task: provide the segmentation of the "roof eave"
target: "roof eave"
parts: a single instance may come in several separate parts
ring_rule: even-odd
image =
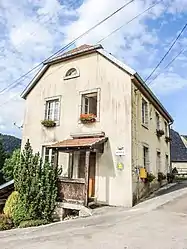
[[[27,96],[35,86],[41,78],[45,73],[49,67],[49,65],[44,65],[38,72],[35,76],[31,81],[29,84],[24,90],[21,94],[21,97],[24,99],[26,99]]]
[[[143,87],[150,95],[154,100],[161,108],[162,110],[168,118],[168,120],[172,123],[174,122],[173,118],[171,116],[167,111],[162,104],[151,90],[145,83],[138,73],[136,72],[133,76],[140,82]]]
[[[44,62],[43,64],[46,65],[50,65],[58,63],[62,61],[68,60],[69,59],[73,57],[78,57],[76,56],[84,55],[90,53],[92,53],[98,50],[99,49],[103,49],[102,45],[101,44],[97,44],[99,45],[96,45],[90,48],[84,49],[83,50],[68,54],[60,56],[50,60]]]

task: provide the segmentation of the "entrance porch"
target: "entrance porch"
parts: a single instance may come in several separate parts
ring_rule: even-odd
[[[58,201],[61,202],[81,205],[88,206],[90,202],[94,202],[98,200],[97,199],[95,188],[96,168],[96,163],[98,155],[104,153],[104,144],[108,139],[104,136],[100,136],[96,137],[78,137],[62,141],[49,146],[47,146],[55,151],[54,160],[54,164],[62,168],[62,173],[58,180]]]

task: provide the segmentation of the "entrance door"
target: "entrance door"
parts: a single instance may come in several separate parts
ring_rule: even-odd
[[[88,197],[91,198],[95,197],[95,179],[96,163],[96,154],[95,152],[91,152],[90,155],[89,171],[89,180],[88,193]]]

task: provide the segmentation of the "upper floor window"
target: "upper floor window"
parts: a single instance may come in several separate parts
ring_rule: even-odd
[[[94,114],[97,118],[97,92],[93,92],[95,93],[83,94],[82,97],[82,109],[81,113],[84,114]]]
[[[161,170],[161,155],[160,151],[157,151],[156,164],[157,172],[160,172]]]
[[[166,121],[164,122],[165,126],[165,134],[167,137],[168,133],[168,125]]]
[[[142,124],[148,126],[148,104],[143,98],[142,101]]]
[[[158,113],[156,111],[156,129],[159,130],[160,130],[160,117]]]
[[[149,170],[149,148],[145,146],[143,146],[143,165],[145,169],[147,169],[148,172]]]
[[[57,122],[59,121],[60,105],[60,100],[58,99],[54,99],[52,100],[46,101],[45,114],[45,120],[52,120]]]
[[[68,79],[78,77],[79,76],[79,72],[78,69],[74,68],[70,68],[66,73],[64,79]]]

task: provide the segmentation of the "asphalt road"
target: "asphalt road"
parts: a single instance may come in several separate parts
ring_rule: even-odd
[[[0,232],[0,249],[32,249],[36,248],[41,249],[61,249],[66,248],[75,249],[73,248],[80,249],[86,248],[93,249],[101,248],[112,249],[125,249],[123,248],[133,249],[187,249],[187,189],[183,189],[183,195],[164,205],[159,206],[157,209],[149,210],[147,207],[150,201],[152,206],[158,202],[158,198],[153,199],[139,206],[141,207],[130,210],[116,209],[106,209],[105,214],[100,214],[87,218],[74,220],[37,228],[17,229],[10,231]],[[167,201],[168,195],[162,197]],[[174,192],[169,194],[170,198]]]

